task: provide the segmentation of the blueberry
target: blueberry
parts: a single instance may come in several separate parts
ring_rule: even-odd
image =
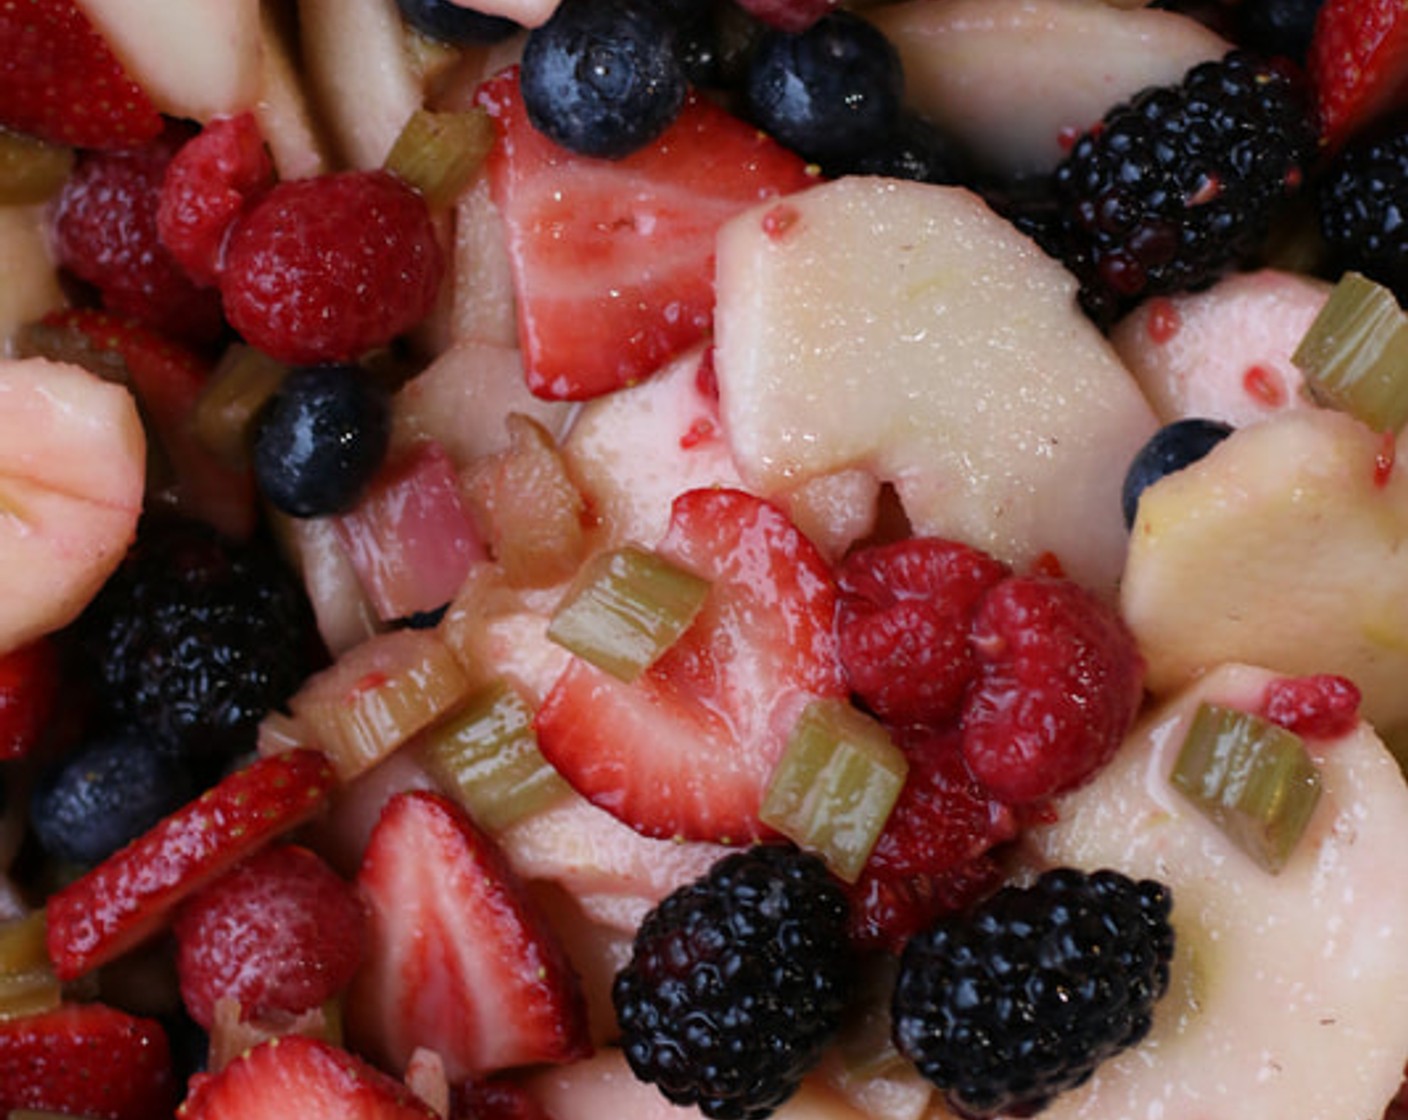
[[[783,144],[822,166],[854,159],[874,145],[875,137],[888,135],[899,119],[903,92],[903,76],[898,53],[880,31],[854,14],[840,10],[831,12],[802,33],[790,34],[774,30],[762,36],[753,56],[746,81],[747,104],[755,122]]]
[[[1222,422],[1199,418],[1188,418],[1168,424],[1155,433],[1134,457],[1126,473],[1122,489],[1122,507],[1126,526],[1132,528],[1140,496],[1145,489],[1165,476],[1200,460],[1232,432],[1233,428]]]
[[[1304,64],[1318,14],[1325,0],[1243,0],[1235,8],[1235,28],[1240,45],[1267,55],[1282,55],[1300,64]]]
[[[521,61],[520,85],[526,112],[534,126],[564,148],[589,156],[618,159],[650,142],[672,123],[682,106],[688,84],[676,50],[676,32],[667,16],[647,0],[563,0],[547,23],[529,33]]]
[[[355,504],[383,462],[389,445],[390,417],[388,396],[356,366],[326,365],[293,370],[260,413],[256,423],[253,448],[254,473],[261,491],[277,509],[296,518],[316,517],[343,512]]]
[[[148,736],[132,730],[95,738],[61,759],[41,776],[31,799],[31,823],[42,848],[51,856],[62,861],[88,866],[99,862],[147,830],[185,801],[191,789],[184,775]]]
[[[873,175],[940,185],[962,183],[966,177],[966,163],[954,142],[936,126],[918,115],[902,112],[894,128],[879,141],[852,160],[825,168],[829,176],[836,177],[846,174]]]
[[[522,30],[521,25],[508,18],[491,15],[461,6],[448,0],[397,0],[397,5],[405,22],[423,34],[437,41],[458,45],[499,42]]]

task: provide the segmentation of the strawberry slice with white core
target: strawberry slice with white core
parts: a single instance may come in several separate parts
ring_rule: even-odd
[[[714,241],[718,229],[730,216],[769,198],[802,189],[818,181],[799,157],[704,98],[692,94],[673,125],[653,143],[618,161],[578,156],[558,146],[531,126],[520,97],[516,67],[486,82],[478,99],[495,121],[497,140],[487,162],[492,195],[505,220],[518,303],[519,331],[529,388],[540,397],[584,400],[635,382],[705,337],[712,326]]]
[[[233,773],[47,900],[47,945],[56,974],[63,980],[71,980],[113,960],[163,927],[179,902],[234,866],[271,839],[308,820],[323,803],[335,783],[332,767],[320,752],[302,749],[257,761]]]
[[[570,665],[541,706],[536,724],[542,752],[581,794],[647,836],[747,843],[766,834],[757,814],[766,785],[798,714],[811,698],[846,695],[832,624],[838,592],[820,553],[773,504],[736,489],[686,491],[673,505],[670,527],[658,550],[665,558],[711,581],[710,593],[697,619],[681,638],[634,683],[626,685],[580,660]]]
[[[388,1068],[404,1070],[418,1047],[439,1052],[451,1081],[521,1066],[574,1061],[590,1053],[585,1005],[578,980],[554,934],[530,902],[494,844],[456,804],[437,794],[417,791],[398,794],[389,801],[367,847],[356,881],[369,907],[367,955],[346,999],[347,1029],[358,1048]]]
[[[403,1085],[345,1051],[326,1043],[296,1035],[275,1039],[252,1048],[214,1075],[198,1074],[192,1081],[192,1092],[177,1113],[178,1120],[271,1120],[276,1117],[297,1117],[301,1120],[436,1120],[437,1114]]]

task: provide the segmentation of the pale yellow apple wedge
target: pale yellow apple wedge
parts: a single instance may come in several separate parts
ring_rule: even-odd
[[[1021,566],[1050,551],[1073,577],[1100,589],[1114,588],[1127,543],[1117,497],[1127,463],[1157,427],[1153,413],[1109,345],[1076,306],[1074,278],[967,190],[874,178],[847,178],[754,208],[723,227],[718,246],[715,362],[725,427],[743,480],[767,496],[780,497],[821,475],[860,468],[893,485],[916,532],[958,538]]]
[[[1323,409],[1291,410],[1234,433],[1204,459],[1155,483],[1141,497],[1122,586],[1122,609],[1148,663],[1148,685],[1156,692],[1169,692],[1226,660],[1248,661],[1291,674],[1323,672],[1346,675],[1362,689],[1364,714],[1382,728],[1408,721],[1408,475],[1401,461],[1390,469],[1392,444],[1347,415]]]

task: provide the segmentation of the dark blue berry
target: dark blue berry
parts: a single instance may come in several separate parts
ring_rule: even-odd
[[[1200,418],[1189,418],[1174,422],[1160,429],[1138,452],[1127,469],[1122,489],[1122,506],[1126,527],[1133,527],[1140,496],[1145,489],[1162,478],[1201,459],[1234,430],[1226,423]]]
[[[1318,12],[1325,0],[1241,0],[1234,8],[1237,37],[1241,46],[1266,55],[1281,55],[1304,65]]]
[[[848,11],[833,11],[803,32],[790,34],[774,30],[762,36],[753,55],[746,83],[747,102],[754,121],[772,136],[806,158],[824,166],[857,158],[873,146],[877,137],[888,135],[899,119],[903,90],[903,76],[898,52],[878,29]]]
[[[832,178],[847,174],[880,176],[939,185],[963,183],[967,176],[967,162],[952,139],[930,122],[915,114],[902,112],[893,129],[878,141],[851,160],[824,168]]]
[[[191,788],[179,769],[148,736],[136,731],[126,731],[92,740],[58,761],[41,778],[31,798],[31,823],[42,848],[53,858],[82,865],[96,864],[144,832],[187,800]]]
[[[405,22],[423,34],[438,41],[456,45],[501,42],[523,28],[517,22],[504,17],[491,15],[461,6],[448,0],[397,0],[398,7]]]
[[[261,411],[256,423],[253,446],[253,468],[260,490],[277,509],[296,518],[316,517],[342,512],[354,506],[383,462],[389,445],[390,413],[387,395],[356,366],[329,365],[293,370]]]
[[[687,89],[685,73],[678,56],[676,30],[666,14],[646,0],[563,0],[547,23],[529,33],[521,61],[520,86],[525,108],[532,124],[558,144],[582,155],[619,159],[652,141],[672,123],[682,106]]]

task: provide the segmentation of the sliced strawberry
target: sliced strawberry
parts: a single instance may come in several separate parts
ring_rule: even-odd
[[[590,1053],[585,1005],[577,978],[554,935],[530,903],[496,847],[457,805],[438,794],[418,791],[395,795],[388,803],[369,842],[357,880],[370,911],[367,959],[347,996],[347,1031],[359,1048],[390,1069],[404,1069],[418,1046],[439,1052],[451,1081],[524,1065],[573,1061]]]
[[[47,639],[42,638],[0,656],[0,762],[24,757],[40,738],[53,708],[59,682],[59,661],[54,645]]]
[[[557,682],[537,714],[541,750],[582,794],[645,835],[743,843],[765,834],[757,815],[766,784],[800,708],[812,697],[845,695],[833,626],[838,591],[819,552],[775,506],[740,490],[689,490],[673,503],[671,525],[658,551],[712,582],[710,593],[696,622],[636,683],[627,685],[586,663],[575,660]]]
[[[44,326],[83,337],[91,354],[68,354],[100,372],[114,370],[134,388],[149,428],[154,429],[176,475],[173,491],[163,497],[183,512],[202,518],[233,539],[246,539],[253,531],[256,516],[254,483],[250,470],[233,468],[204,446],[195,435],[191,418],[210,371],[207,362],[196,353],[131,320],[105,312],[85,309],[68,309],[51,312],[41,321]],[[114,355],[121,363],[113,368]]]
[[[276,1117],[296,1117],[300,1120],[436,1120],[436,1113],[413,1095],[405,1086],[343,1050],[322,1041],[288,1035],[251,1048],[215,1075],[198,1075],[192,1079],[190,1095],[175,1115],[181,1120],[269,1120]]]
[[[1408,97],[1408,12],[1398,0],[1327,0],[1319,11],[1307,59],[1307,68],[1315,94],[1322,145],[1333,150],[1374,119],[1403,104]]]
[[[233,773],[47,900],[47,946],[58,977],[70,980],[112,960],[162,928],[178,903],[234,866],[270,840],[312,817],[335,785],[332,768],[321,753],[305,749],[259,760]]]
[[[691,96],[674,124],[655,142],[619,161],[601,160],[571,154],[532,128],[520,98],[517,69],[509,69],[482,86],[479,100],[495,120],[498,141],[489,157],[490,190],[505,220],[518,303],[519,329],[528,383],[535,395],[558,399],[586,399],[640,380],[709,333],[712,322],[714,241],[719,226],[734,214],[765,199],[805,188],[817,181],[800,158],[704,98]]]
[[[168,1040],[160,1024],[97,1003],[68,1005],[29,1016],[0,1018],[0,1116],[24,1109],[101,1120],[149,1120],[170,1115],[176,1103],[176,1078],[173,1072]]]
[[[60,144],[89,148],[123,148],[145,143],[160,132],[164,123],[150,99],[130,76],[74,0],[14,0],[0,6],[0,125]]]

